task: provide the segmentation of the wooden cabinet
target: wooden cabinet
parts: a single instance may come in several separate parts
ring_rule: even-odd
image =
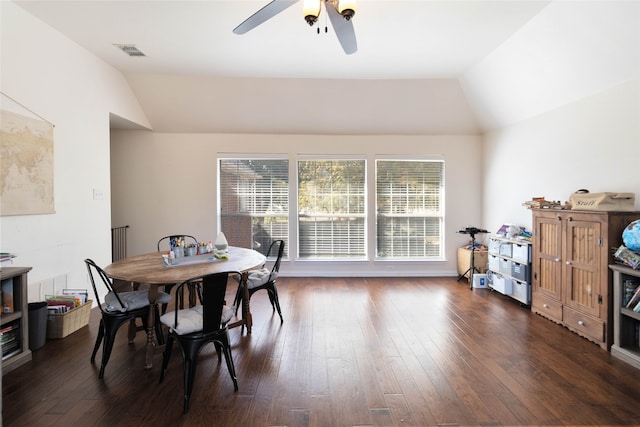
[[[531,265],[531,248],[530,242],[522,240],[511,239],[497,236],[490,236],[489,241],[488,277],[489,287],[493,290],[509,296],[522,304],[527,306],[531,304],[531,287],[530,283]]]
[[[610,267],[613,271],[613,307],[614,311],[613,318],[614,329],[613,342],[611,349],[611,354],[640,369],[640,313],[636,312],[631,309],[627,308],[623,304],[624,287],[626,281],[640,282],[640,271],[629,268],[619,265],[611,265]]]
[[[640,218],[640,212],[600,212],[546,209],[533,209],[532,300],[532,311],[563,325],[606,349],[610,348],[613,340],[612,309],[612,276],[608,267],[613,261],[613,250],[622,244],[621,232],[633,220]]]
[[[2,291],[3,308],[0,317],[0,324],[2,344],[2,370],[4,374],[31,360],[32,356],[29,347],[28,316],[27,275],[32,267],[1,267],[0,272],[0,280]]]

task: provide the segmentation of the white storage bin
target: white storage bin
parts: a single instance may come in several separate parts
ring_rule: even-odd
[[[499,254],[501,241],[494,239],[490,239],[489,242],[488,248],[488,252],[494,254]]]
[[[510,257],[512,256],[512,244],[508,242],[502,242],[500,245],[499,254],[503,256]]]
[[[489,255],[488,260],[488,268],[493,271],[498,272],[500,268],[500,263],[499,265],[500,260],[501,259],[494,255]]]
[[[493,275],[492,286],[494,290],[506,295],[511,295],[512,291],[512,279],[501,275]]]
[[[499,262],[499,272],[504,274],[511,275],[512,273],[512,261],[507,259],[501,259],[500,257]]]
[[[527,281],[529,278],[529,269],[527,264],[523,264],[515,262],[512,262],[512,266],[511,264],[512,269],[510,275],[514,277],[516,279],[523,281]]]
[[[526,264],[530,262],[530,256],[529,251],[530,245],[526,244],[512,244],[512,258],[516,261]]]
[[[527,283],[518,281],[519,280],[512,280],[512,291],[511,296],[524,304],[530,305],[529,294],[529,287]]]

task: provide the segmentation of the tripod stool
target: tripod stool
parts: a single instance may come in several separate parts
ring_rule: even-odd
[[[458,232],[464,234],[469,234],[471,239],[471,252],[470,267],[463,273],[458,277],[457,281],[459,281],[463,278],[469,273],[469,286],[471,290],[473,287],[473,276],[476,272],[480,274],[480,270],[475,266],[475,235],[479,233],[487,233],[487,230],[480,229],[473,227],[468,227]]]

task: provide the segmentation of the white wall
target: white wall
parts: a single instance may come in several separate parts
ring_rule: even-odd
[[[113,222],[115,226],[129,225],[129,255],[155,251],[158,238],[171,233],[189,233],[201,240],[213,240],[217,234],[216,163],[219,153],[277,153],[289,158],[291,166],[295,164],[297,154],[320,154],[365,156],[371,168],[376,155],[387,155],[417,158],[436,156],[445,160],[446,200],[446,260],[441,262],[319,262],[303,261],[283,263],[282,274],[292,276],[335,276],[456,275],[456,248],[467,242],[467,236],[456,233],[461,227],[479,224],[481,219],[481,140],[479,136],[364,136],[175,134],[140,131],[114,131],[112,135],[112,172]],[[374,182],[368,182],[369,188],[373,189]],[[373,201],[369,199],[369,206],[372,211]],[[295,245],[289,248],[295,254]]]
[[[176,74],[147,74],[128,74],[127,78],[155,131],[167,133],[213,133],[347,135],[420,135],[479,134],[480,128],[476,115],[471,109],[458,79],[357,80],[341,79],[282,79],[225,77]]]
[[[29,300],[37,300],[40,296],[39,282],[44,281],[49,284],[56,277],[58,286],[90,288],[83,259],[90,257],[100,264],[110,263],[110,207],[109,116],[110,112],[138,123],[148,124],[124,77],[117,71],[12,3],[3,0],[0,4],[1,20],[1,91],[54,124],[54,175],[55,213],[50,215],[6,216],[0,218],[0,250],[18,254],[14,265],[33,266],[30,276]],[[93,188],[105,191],[105,200],[93,201]]]
[[[461,78],[461,84],[469,102],[474,110],[484,129],[499,129],[536,117],[541,114],[580,100],[628,81],[640,74],[640,1],[553,1],[543,10],[494,51],[468,70]]]
[[[509,222],[531,227],[531,212],[521,205],[524,201],[543,196],[548,200],[567,201],[571,193],[584,187],[592,192],[634,192],[636,196],[635,208],[640,211],[640,78],[635,78],[598,94],[543,114],[535,118],[490,133],[485,136],[483,154],[484,161],[483,208],[483,223],[490,231],[496,231],[501,224]]]

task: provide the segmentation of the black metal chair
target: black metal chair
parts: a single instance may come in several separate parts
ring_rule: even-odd
[[[147,290],[118,291],[114,286],[113,282],[102,269],[92,259],[86,259],[85,261],[97,304],[101,312],[101,317],[98,334],[91,357],[91,362],[95,363],[95,357],[101,344],[103,349],[99,378],[103,378],[105,369],[110,357],[117,331],[123,324],[141,318],[142,326],[146,329],[150,306]],[[155,331],[160,345],[165,341],[161,328],[157,306],[153,306],[156,311]],[[104,305],[100,295],[94,274],[100,278],[107,291],[104,298]],[[167,304],[170,300],[170,295],[159,291],[158,302]],[[129,339],[130,344],[133,339],[131,333]]]
[[[267,259],[277,252],[276,259],[270,271],[265,266],[261,269],[249,271],[247,283],[249,298],[256,292],[260,290],[266,290],[268,294],[274,313],[276,310],[283,324],[283,317],[281,311],[276,282],[279,272],[280,265],[283,255],[285,247],[285,240],[274,240],[271,244],[267,253]],[[234,301],[236,315],[239,306],[242,302],[243,289],[242,288],[243,284],[240,282]]]
[[[160,252],[166,244],[168,250],[174,246],[173,242],[175,242],[180,239],[186,244],[194,243],[196,244],[198,243],[197,239],[193,236],[185,234],[173,234],[175,235],[170,235],[163,237],[158,241],[157,246],[157,251]]]
[[[192,243],[197,244],[198,240],[193,236],[185,234],[174,234],[163,237],[157,241],[157,251],[159,252],[162,250],[169,250],[173,248],[178,240],[180,240],[185,244],[190,244]],[[166,284],[164,287],[164,293],[170,294],[171,290],[177,284]],[[167,304],[162,304],[161,309],[161,313],[164,314],[167,309]]]
[[[232,309],[225,305],[225,295],[229,276],[239,274],[235,272],[225,272],[206,275],[192,278],[178,285],[176,289],[176,305],[180,306],[183,302],[185,288],[194,283],[200,304],[186,309],[180,309],[164,314],[161,318],[161,322],[169,328],[168,338],[164,352],[160,379],[160,383],[163,382],[170,359],[174,341],[178,342],[182,350],[183,362],[184,397],[183,408],[184,413],[188,412],[190,399],[195,378],[197,359],[202,347],[210,342],[214,343],[218,356],[219,365],[223,354],[228,370],[234,384],[234,391],[238,391],[238,385],[229,340],[227,324],[234,314]]]

